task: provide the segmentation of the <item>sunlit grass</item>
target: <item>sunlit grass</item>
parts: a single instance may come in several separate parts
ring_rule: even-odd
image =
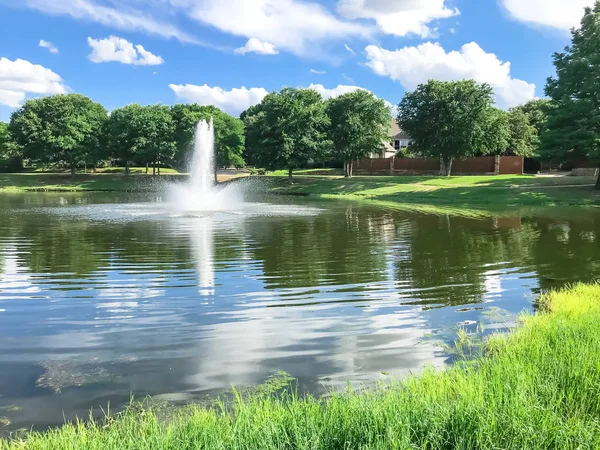
[[[359,176],[351,178],[303,175],[295,177],[293,185],[289,185],[286,177],[274,177],[275,182],[271,190],[280,194],[298,194],[332,198],[339,197],[350,199],[373,199],[410,203],[455,205],[600,205],[600,192],[593,189],[595,179],[588,177],[539,177],[523,175],[489,176],[430,177],[420,176],[391,177],[373,176]]]
[[[238,396],[232,407],[219,406],[214,408],[190,407],[164,421],[151,409],[131,408],[124,413],[98,421],[79,422],[43,433],[33,433],[11,441],[1,441],[1,449],[96,449],[100,450],[135,449],[408,449],[577,449],[600,448],[600,285],[579,285],[569,290],[545,295],[539,300],[539,314],[523,316],[517,329],[507,335],[495,335],[484,343],[481,356],[460,362],[445,370],[428,369],[419,375],[361,392],[349,391],[324,398],[264,395]]]

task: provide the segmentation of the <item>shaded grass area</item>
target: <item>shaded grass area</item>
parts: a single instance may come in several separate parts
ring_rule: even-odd
[[[519,327],[507,335],[494,335],[484,343],[481,355],[474,359],[464,360],[445,370],[428,369],[419,375],[360,392],[350,390],[321,399],[310,397],[298,398],[292,394],[277,396],[256,394],[248,397],[238,396],[232,407],[219,406],[212,408],[190,407],[164,421],[152,410],[131,408],[121,414],[101,421],[81,422],[43,433],[32,433],[20,439],[0,441],[1,449],[107,449],[382,449],[572,449],[600,447],[600,371],[598,363],[600,355],[600,285],[579,285],[568,290],[544,295],[538,303],[539,314],[522,316]],[[456,344],[458,349],[470,345],[464,335]]]
[[[461,205],[548,205],[556,204],[567,205],[600,205],[600,192],[593,188],[596,179],[589,177],[545,177],[509,175],[505,176],[469,176],[447,177],[408,176],[394,177],[359,176],[349,179],[331,176],[296,176],[293,185],[289,185],[286,178],[280,177],[273,178],[272,192],[282,194],[309,195],[332,198],[374,199],[410,203]]]
[[[85,171],[79,168],[76,173],[85,175],[86,174],[92,175],[95,174],[108,174],[112,173],[114,174],[118,173],[123,174],[125,173],[125,167],[106,167],[102,168],[97,168],[95,172],[93,172],[91,167]],[[70,175],[70,169],[46,168],[34,168],[32,169],[26,169],[21,173],[26,173],[41,174],[45,173],[60,174],[66,174]],[[130,174],[146,174],[146,166],[142,167],[130,167]],[[175,174],[180,173],[175,169],[162,167],[160,170],[162,174]],[[152,167],[149,167],[148,174],[152,174]]]
[[[74,177],[63,173],[36,173],[0,174],[0,191],[115,191],[124,192],[129,191],[134,192],[153,191],[164,182],[185,179],[185,175],[171,173],[159,176],[154,176],[142,174],[135,174],[128,176],[121,174],[102,173],[92,174],[78,174]]]

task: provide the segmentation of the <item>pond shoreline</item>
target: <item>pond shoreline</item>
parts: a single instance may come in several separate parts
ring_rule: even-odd
[[[302,175],[294,176],[294,184],[290,185],[286,175],[241,177],[222,175],[220,183],[237,182],[242,179],[248,182],[265,183],[264,193],[286,196],[362,200],[380,200],[392,202],[440,205],[541,206],[549,205],[600,206],[600,191],[594,188],[595,179],[588,177],[485,176],[438,177],[434,176],[357,176],[349,179],[338,176]],[[29,192],[118,192],[145,193],[159,191],[166,183],[182,181],[187,175],[177,174],[166,174],[158,176],[139,174],[128,176],[121,174],[81,174],[73,178],[64,174],[33,173],[29,174],[0,174],[0,193]]]
[[[597,331],[600,326],[600,285],[578,285],[570,289],[543,295],[538,302],[538,314],[522,315],[518,328],[504,335],[492,335],[482,346],[461,334],[454,345],[457,353],[467,355],[480,348],[480,356],[466,359],[445,370],[429,369],[419,375],[383,384],[377,388],[359,392],[351,390],[324,398],[263,395],[239,396],[231,409],[192,407],[161,421],[154,410],[131,407],[122,413],[99,421],[79,422],[41,433],[36,432],[0,442],[2,450],[54,448],[102,449],[265,448],[273,449],[304,448],[480,448],[540,448],[552,443],[555,448],[594,448],[600,446],[600,405],[597,401],[600,373],[597,369],[600,346]]]

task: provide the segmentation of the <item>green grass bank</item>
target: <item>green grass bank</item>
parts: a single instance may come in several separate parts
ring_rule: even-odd
[[[286,175],[276,172],[271,175],[272,184],[270,189],[274,194],[305,195],[326,198],[366,199],[422,204],[486,206],[531,206],[554,205],[600,206],[600,191],[594,189],[595,179],[591,177],[546,177],[522,175],[437,177],[431,176],[356,176],[350,179],[339,176],[314,175],[300,171],[294,178],[294,185],[289,185]]]
[[[525,175],[436,177],[432,176],[358,176],[348,179],[338,175],[323,175],[334,171],[297,171],[293,185],[288,184],[287,175],[278,171],[263,177],[251,177],[259,183],[267,182],[260,188],[272,193],[284,195],[304,195],[322,198],[341,198],[355,200],[365,199],[410,204],[459,206],[479,208],[486,207],[563,205],[588,206],[600,206],[600,191],[594,189],[595,179],[590,177],[542,177]],[[73,178],[67,173],[32,172],[15,174],[0,174],[0,192],[54,191],[58,192],[99,191],[130,192],[151,192],[160,189],[165,183],[184,180],[188,175],[167,171],[160,176],[145,175],[145,168],[133,168],[132,175],[127,176],[112,169],[94,174],[78,174]],[[219,181],[227,181],[246,174],[219,174]]]
[[[386,449],[584,449],[600,447],[600,285],[579,285],[567,290],[545,295],[540,299],[537,314],[523,316],[518,327],[509,334],[492,336],[485,343],[482,356],[442,370],[429,369],[416,376],[365,391],[340,393],[322,399],[259,395],[241,398],[230,408],[207,409],[199,407],[187,408],[167,421],[160,421],[152,410],[133,409],[102,421],[72,424],[44,433],[32,433],[20,439],[0,441],[0,449],[87,450],[146,449]],[[459,339],[457,347],[469,347],[469,340]]]

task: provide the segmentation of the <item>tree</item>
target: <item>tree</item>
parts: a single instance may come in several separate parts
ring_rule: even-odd
[[[304,167],[311,162],[321,159],[330,146],[326,135],[329,122],[321,95],[314,90],[308,89],[284,88],[280,93],[274,92],[267,95],[260,104],[243,114],[245,122],[247,151],[251,154],[252,161],[270,170],[281,169],[287,169],[290,183],[292,183],[292,171],[296,168]]]
[[[352,162],[362,158],[373,152],[380,150],[384,142],[388,142],[390,138],[390,123],[392,119],[390,112],[384,101],[376,98],[373,93],[363,90],[359,90],[328,100],[326,107],[327,114],[330,120],[329,135],[336,156],[344,161],[345,177],[352,177]]]
[[[221,167],[229,167],[233,166],[237,168],[243,167],[245,163],[243,156],[244,148],[244,125],[241,119],[237,119],[214,106],[203,106],[196,104],[177,104],[171,109],[175,130],[176,154],[175,158],[177,165],[181,167],[185,166],[193,146],[196,125],[201,120],[213,120],[215,135],[215,182],[216,180],[216,168]]]
[[[529,115],[529,123],[536,129],[538,136],[541,136],[547,121],[547,111],[552,106],[552,102],[548,99],[535,99],[514,108],[522,111]]]
[[[15,141],[9,129],[9,124],[5,122],[0,122],[0,166],[2,170],[6,170],[9,172],[21,170],[23,166],[22,150],[18,144]]]
[[[515,156],[522,156],[529,157],[534,156],[538,145],[538,133],[536,129],[530,122],[530,118],[529,114],[525,113],[523,109],[517,107],[510,110],[508,115],[510,134],[509,144],[505,154]]]
[[[80,94],[67,94],[29,100],[18,110],[12,114],[9,128],[17,143],[23,147],[24,156],[38,162],[49,163],[67,164],[71,170],[71,175],[74,176],[77,164],[83,161],[89,153],[98,148],[101,129],[107,117],[106,109],[101,105]]]
[[[428,156],[441,158],[446,175],[450,177],[454,158],[472,155],[490,148],[491,144],[486,141],[490,138],[488,114],[493,101],[492,96],[492,88],[486,84],[479,84],[472,80],[449,82],[431,80],[425,84],[419,85],[414,92],[406,93],[399,106],[398,123],[411,137],[411,150]]]
[[[113,155],[126,162],[126,173],[129,173],[129,165],[132,161],[145,164],[153,164],[153,174],[158,166],[158,172],[160,176],[160,164],[171,162],[175,151],[174,128],[170,108],[163,105],[140,106],[135,103],[113,111],[108,119],[105,129],[107,144]]]
[[[506,152],[510,144],[510,140],[511,136],[509,120],[509,114],[505,111],[492,106],[489,109],[486,116],[486,124],[485,128],[486,136],[485,142],[486,146],[482,149],[481,154],[501,155]]]
[[[593,8],[586,8],[580,27],[572,30],[572,42],[563,52],[554,54],[554,64],[557,76],[548,78],[545,94],[553,101],[548,111],[547,125],[542,136],[542,155],[549,159],[572,159],[584,156],[596,164],[600,163],[600,85],[600,1],[597,1]],[[595,186],[600,190],[600,175]]]

